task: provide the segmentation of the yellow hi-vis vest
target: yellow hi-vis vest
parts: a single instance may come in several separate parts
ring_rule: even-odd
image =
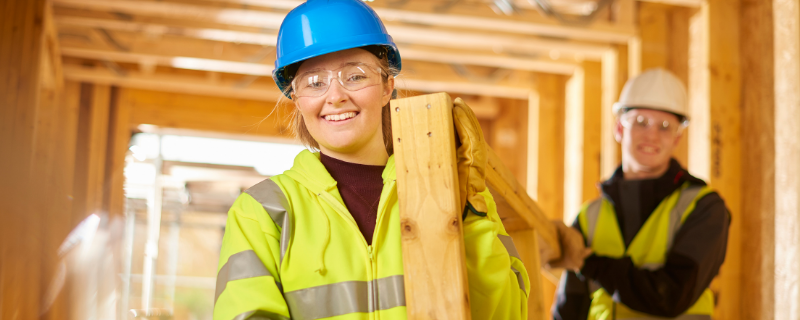
[[[400,221],[395,178],[394,156],[390,157],[382,176],[384,184],[378,205],[377,218],[372,244],[367,243],[343,201],[334,180],[319,160],[319,154],[305,150],[296,157],[292,169],[259,183],[241,194],[230,209],[221,248],[213,320],[269,319],[274,320],[402,320],[406,319],[406,307]],[[530,288],[529,278],[516,250],[497,213],[496,205],[488,191],[483,192],[489,211],[486,216],[468,215],[463,222],[463,230],[472,320],[527,320],[527,299]]]
[[[691,186],[688,182],[662,201],[644,224],[626,250],[613,205],[602,197],[584,205],[579,216],[579,222],[585,238],[596,255],[613,258],[630,257],[636,267],[645,269],[654,270],[661,268],[665,261],[667,253],[671,246],[675,235],[682,224],[695,208],[697,201],[712,191],[708,186]],[[635,311],[613,300],[611,295],[602,288],[593,291],[588,320],[630,320],[667,319]],[[715,300],[711,291],[706,289],[695,304],[690,307],[683,315],[670,319],[689,320],[711,320]]]

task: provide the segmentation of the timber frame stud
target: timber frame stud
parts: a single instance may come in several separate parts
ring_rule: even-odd
[[[452,112],[453,102],[445,92],[390,101],[394,150],[397,175],[397,190],[401,225],[407,311],[409,319],[471,319],[458,183],[455,138]],[[536,233],[547,245],[550,260],[561,256],[561,248],[555,227],[488,146],[488,163],[486,169],[486,184],[495,199],[500,217],[516,242],[521,244],[523,262],[531,270],[539,270],[540,264]],[[532,279],[530,291],[529,316],[534,319],[545,316],[541,283]]]

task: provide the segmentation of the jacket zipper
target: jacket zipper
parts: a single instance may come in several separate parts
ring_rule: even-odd
[[[321,197],[343,217],[350,222],[350,224],[354,231],[360,234],[361,232],[352,216],[346,208],[329,193],[324,191],[317,195]],[[369,260],[369,266],[368,271],[374,281],[377,279],[377,266],[374,257],[374,253],[375,249],[373,245],[367,244],[366,240],[362,235],[361,239],[363,244],[366,249],[367,256]],[[373,244],[377,242],[378,231],[385,214],[386,206],[390,199],[387,198],[383,206],[378,208],[378,218],[377,218],[375,230],[373,230]],[[370,318],[377,319],[377,297],[373,291],[372,302],[373,300],[373,306],[371,306],[374,311],[370,313]],[[396,182],[394,180],[390,182],[389,189],[389,195],[394,190]]]

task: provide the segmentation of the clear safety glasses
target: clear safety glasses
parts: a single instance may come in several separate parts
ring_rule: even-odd
[[[643,115],[625,113],[620,119],[622,126],[636,132],[644,132],[653,126],[657,131],[657,132],[663,136],[674,136],[679,134],[688,126],[689,122],[688,120],[679,121],[675,121],[651,118]]]
[[[382,68],[362,63],[352,63],[335,70],[314,70],[306,72],[296,77],[292,82],[292,88],[296,97],[318,97],[324,95],[331,85],[333,79],[337,79],[342,87],[350,91],[355,91],[359,90],[382,83],[382,75],[384,72]]]

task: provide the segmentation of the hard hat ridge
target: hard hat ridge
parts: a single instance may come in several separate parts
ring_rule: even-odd
[[[678,115],[679,117],[688,118],[688,100],[686,87],[673,73],[661,68],[653,68],[646,71],[637,76],[626,83],[621,93],[619,101],[614,104],[612,110],[615,115],[619,116],[624,110],[632,108],[644,108],[668,112]]]
[[[398,49],[392,38],[387,32],[382,22],[375,12],[366,4],[359,0],[309,0],[290,11],[284,19],[280,27],[277,44],[277,57],[273,74],[273,78],[281,91],[289,97],[291,88],[290,84],[298,63],[311,58],[333,52],[354,48],[378,45],[386,48],[386,55],[392,69],[399,71],[401,67],[401,61]]]

